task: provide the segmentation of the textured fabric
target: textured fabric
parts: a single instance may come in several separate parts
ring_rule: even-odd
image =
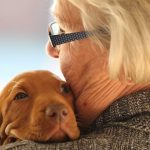
[[[150,90],[145,90],[137,92],[121,98],[115,102],[106,110],[99,116],[93,124],[89,132],[81,136],[79,140],[69,142],[61,143],[49,143],[45,144],[28,141],[23,141],[10,144],[0,147],[0,150],[37,150],[150,150]]]

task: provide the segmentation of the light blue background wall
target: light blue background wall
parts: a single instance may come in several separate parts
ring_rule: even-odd
[[[48,57],[45,51],[45,45],[48,38],[47,27],[48,27],[48,23],[52,21],[49,11],[49,9],[52,4],[52,0],[0,0],[0,89],[14,76],[24,71],[41,69],[45,69],[50,70],[59,76],[63,78],[61,72],[59,68],[58,60],[53,58]]]

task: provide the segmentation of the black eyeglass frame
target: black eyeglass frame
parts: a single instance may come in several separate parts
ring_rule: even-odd
[[[55,47],[58,45],[59,45],[73,41],[77,40],[81,40],[89,37],[93,35],[94,35],[95,32],[101,32],[101,34],[106,35],[108,36],[109,34],[109,32],[103,28],[101,28],[96,31],[97,30],[93,31],[85,31],[70,33],[65,33],[67,34],[63,33],[55,35],[53,35],[51,31],[53,30],[51,26],[57,22],[52,22],[49,27],[50,28],[49,31],[49,36],[52,46]]]
[[[52,46],[55,47],[58,45],[59,45],[73,41],[78,40],[84,39],[89,37],[90,35],[91,37],[92,32],[86,31],[77,32],[71,33],[65,33],[67,34],[63,33],[55,35],[53,35],[51,31],[53,30],[51,26],[56,22],[54,22],[50,24],[49,29],[50,27],[49,32],[49,36]]]

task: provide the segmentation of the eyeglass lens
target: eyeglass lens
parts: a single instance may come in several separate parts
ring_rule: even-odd
[[[58,24],[56,23],[52,23],[51,26],[51,34],[54,35],[58,35],[60,32],[60,28]]]

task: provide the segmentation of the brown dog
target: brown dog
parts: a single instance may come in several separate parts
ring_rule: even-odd
[[[12,80],[3,90],[0,96],[0,122],[1,144],[4,144],[12,142],[17,139],[24,139],[38,141],[63,141],[69,138],[73,140],[78,138],[80,133],[77,124],[75,117],[72,92],[66,82],[62,81],[53,74],[47,71],[34,71],[32,72],[27,72],[19,75]]]

